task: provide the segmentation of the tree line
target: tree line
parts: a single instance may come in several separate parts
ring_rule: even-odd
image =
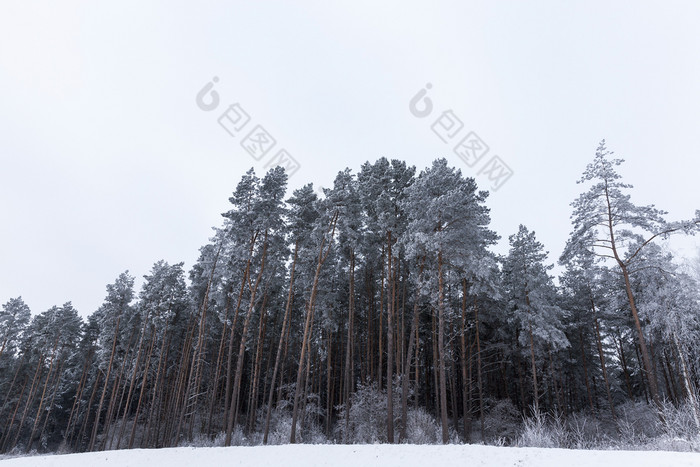
[[[188,274],[181,263],[156,262],[137,295],[133,277],[125,271],[108,287],[104,303],[83,321],[70,302],[33,316],[21,298],[10,299],[0,310],[0,452],[65,449],[71,451],[174,446],[196,439],[218,437],[228,446],[238,437],[257,433],[266,444],[274,432],[289,442],[310,442],[315,431],[337,442],[355,442],[358,412],[370,394],[379,403],[377,441],[406,442],[411,410],[418,408],[436,417],[441,441],[484,439],[485,413],[498,401],[508,400],[521,414],[587,412],[615,421],[616,407],[628,400],[645,400],[661,418],[663,401],[690,404],[700,432],[700,416],[696,393],[700,375],[700,288],[697,277],[657,243],[672,234],[694,234],[700,227],[700,211],[690,221],[668,222],[664,210],[634,204],[616,168],[622,163],[601,143],[579,182],[586,188],[572,204],[573,230],[558,261],[563,271],[555,283],[547,253],[532,231],[522,225],[509,238],[510,252],[502,257],[491,252],[499,237],[489,226],[488,193],[441,158],[421,172],[399,160],[366,162],[356,174],[343,169],[320,197],[309,183],[288,196],[286,171],[276,166],[259,179],[252,169],[243,176],[229,200],[232,206]]]

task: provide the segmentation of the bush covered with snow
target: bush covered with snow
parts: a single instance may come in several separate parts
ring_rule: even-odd
[[[343,405],[339,406],[338,419],[336,426],[336,438],[339,442],[350,443],[370,444],[387,442],[387,394],[385,389],[379,390],[377,385],[374,383],[369,385],[360,384],[350,398],[349,418],[346,424],[347,408]],[[394,394],[394,408],[393,412],[395,428],[397,427],[401,417],[400,408],[401,395],[397,385],[395,385]],[[398,440],[398,429],[395,429],[395,441]]]
[[[677,407],[669,403],[665,403],[660,417],[654,407],[644,402],[629,402],[617,407],[617,420],[601,418],[587,413],[571,414],[565,417],[560,415],[540,414],[524,419],[515,444],[521,447],[536,447],[582,449],[664,450],[673,451],[700,451],[700,434],[693,420],[691,408],[686,403]]]
[[[522,423],[522,417],[519,411],[509,399],[498,400],[488,399],[485,402],[486,410],[484,416],[484,442],[488,444],[495,444],[499,445],[510,444],[517,438],[520,432]]]

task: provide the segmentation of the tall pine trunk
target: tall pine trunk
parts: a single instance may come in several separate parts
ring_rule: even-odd
[[[118,316],[116,323],[110,356],[102,392],[100,398],[90,441],[88,451],[93,451],[98,430],[103,404],[105,399],[109,384],[115,354],[121,316]]]
[[[298,256],[299,239],[295,243],[293,259],[290,272],[290,280],[282,328],[278,345],[268,398],[268,404],[264,431],[263,444],[267,444],[273,400],[275,392],[275,385],[280,364],[284,342],[290,322],[291,308],[293,296],[293,290],[295,274],[295,270]]]
[[[480,432],[482,441],[484,440],[485,432],[484,405],[483,383],[482,374],[482,364],[480,338],[480,326],[479,328],[480,321],[478,311],[478,304],[475,296],[473,305],[474,309],[475,327],[476,354],[477,356],[477,386],[479,397]]]
[[[534,415],[539,416],[539,396],[537,374],[535,353],[534,346],[534,338],[532,328],[532,320],[531,316],[528,320],[528,326],[529,342],[531,365],[531,369],[533,381],[533,393]],[[529,292],[526,288],[525,294],[526,302],[528,308],[528,312],[532,315],[531,305],[529,297]]]
[[[615,410],[612,398],[611,391],[603,349],[599,323],[596,314],[596,309],[594,300],[591,297],[591,307],[592,305],[594,323],[596,335],[596,341],[600,360],[603,377],[606,389],[606,392],[609,406],[613,420],[617,419]],[[624,376],[627,376],[626,371]]]
[[[310,334],[316,296],[318,289],[318,283],[320,276],[322,266],[331,250],[332,242],[338,217],[338,212],[336,211],[331,220],[328,230],[330,234],[325,252],[324,248],[326,241],[326,235],[322,238],[320,246],[317,264],[313,281],[311,293],[306,308],[306,317],[303,336],[296,381],[290,438],[290,443],[294,444],[296,441],[296,428],[299,415],[299,401],[302,391],[302,387],[304,371],[304,364],[308,350]]]
[[[350,419],[350,398],[353,391],[352,383],[353,377],[352,365],[353,355],[353,338],[354,316],[354,281],[355,259],[354,249],[350,252],[349,292],[348,327],[346,348],[345,371],[344,396],[345,410],[345,429],[344,442],[349,443],[348,439]]]
[[[394,276],[392,272],[392,264],[393,260],[392,253],[392,242],[391,231],[387,231],[387,262],[388,290],[387,325],[387,439],[388,443],[394,443],[394,437],[393,390],[394,338],[394,324],[395,286]]]
[[[438,253],[438,358],[439,382],[440,404],[440,413],[442,432],[442,440],[443,444],[447,444],[449,440],[447,413],[447,408],[445,354],[444,340],[445,324],[444,299],[443,256],[441,248]]]
[[[407,429],[407,406],[408,390],[410,374],[411,362],[413,358],[414,348],[418,345],[417,340],[419,313],[419,305],[422,276],[425,264],[425,254],[421,260],[420,270],[418,276],[418,284],[416,296],[414,304],[413,315],[409,339],[406,361],[404,362],[402,380],[402,394],[401,403],[402,415],[400,437],[400,442],[406,439]],[[418,372],[418,363],[416,366],[416,372]],[[416,376],[416,383],[418,379]],[[417,354],[417,349],[415,353]]]
[[[263,275],[266,259],[267,250],[268,244],[267,233],[266,231],[264,241],[260,269],[255,284],[251,286],[251,295],[243,327],[239,348],[233,391],[231,395],[225,440],[225,446],[230,446],[232,434],[234,428],[237,420],[240,389],[241,384],[248,328],[255,306],[256,293]]]
[[[652,398],[658,410],[658,414],[663,423],[665,423],[662,412],[663,408],[659,394],[658,387],[655,374],[652,367],[645,339],[642,331],[634,296],[632,291],[627,264],[623,262],[618,253],[616,244],[616,240],[613,228],[614,221],[613,208],[610,199],[607,180],[605,182],[605,193],[607,208],[608,220],[607,225],[609,230],[610,240],[610,245],[614,258],[622,272],[625,284],[625,290],[633,317],[638,336],[638,341],[642,356],[643,366],[646,373]]]

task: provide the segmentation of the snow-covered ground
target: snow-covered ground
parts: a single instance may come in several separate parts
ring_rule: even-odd
[[[286,445],[282,446],[253,447],[143,449],[97,452],[80,454],[26,457],[0,460],[1,467],[87,467],[110,466],[184,467],[199,466],[331,466],[335,467],[352,466],[369,466],[396,467],[419,466],[438,467],[460,465],[472,467],[483,466],[506,466],[569,467],[610,466],[621,467],[700,466],[700,454],[656,451],[593,451],[554,449],[498,447],[475,445],[449,445],[445,446],[425,445]]]

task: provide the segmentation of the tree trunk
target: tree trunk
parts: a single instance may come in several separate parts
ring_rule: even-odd
[[[190,366],[190,373],[185,394],[185,408],[186,416],[190,416],[189,430],[188,434],[191,439],[192,435],[193,425],[197,410],[202,368],[202,355],[204,354],[206,346],[206,323],[209,295],[214,277],[219,255],[223,246],[223,240],[219,244],[208,280],[199,315],[198,332],[196,340],[193,346],[192,359]],[[158,374],[160,374],[160,363],[159,361]]]
[[[257,343],[257,349],[253,372],[252,386],[249,400],[248,419],[248,431],[251,432],[254,430],[257,410],[259,382],[262,363],[262,360],[267,323],[266,311],[267,294],[265,294],[261,308],[259,329]]]
[[[534,348],[534,342],[532,329],[532,325],[533,324],[529,323],[529,340],[531,363],[531,368],[533,380],[533,392],[534,414],[536,417],[539,413],[539,401],[538,384],[537,377],[536,362]]]
[[[331,389],[333,381],[332,367],[333,357],[333,349],[332,332],[329,328],[327,331],[327,345],[326,368],[326,407],[325,430],[326,437],[330,437],[330,432],[332,413],[332,393]]]
[[[532,324],[531,319],[528,322],[529,344],[530,348],[531,366],[532,375],[533,379],[533,392],[534,414],[535,416],[539,415],[539,399],[537,375],[535,354],[534,347],[534,341],[532,329]],[[529,297],[529,291],[526,290],[525,294],[528,311],[532,313],[531,309],[531,305]]]
[[[462,375],[462,406],[463,420],[462,433],[464,441],[468,443],[470,442],[472,415],[469,401],[471,389],[471,382],[468,376],[468,372],[466,336],[467,284],[466,278],[462,282],[461,321],[460,344],[461,373]]]
[[[141,388],[134,417],[134,420],[128,445],[128,449],[131,449],[133,446],[140,409],[142,404],[148,378],[148,372],[153,350],[155,346],[155,326],[152,326],[151,342],[146,360],[145,365]]]
[[[119,316],[116,322],[114,335],[111,350],[110,356],[102,392],[100,398],[90,441],[88,451],[93,451],[99,425],[103,405],[109,384],[114,357],[118,338],[119,328],[121,316]]]
[[[147,313],[144,319],[143,325],[140,336],[136,359],[132,373],[128,394],[126,400],[122,423],[120,429],[117,441],[116,449],[119,449],[125,428],[133,390],[140,362],[143,345],[147,328],[149,315]]]
[[[61,358],[59,361],[58,369],[56,373],[55,381],[52,393],[51,399],[48,404],[46,410],[46,414],[44,418],[44,423],[38,437],[40,441],[41,440],[45,432],[55,400],[63,375],[63,366],[64,362]]]
[[[82,373],[76,392],[74,400],[66,426],[63,437],[64,443],[68,444],[72,434],[76,412],[80,400],[85,387],[88,375],[89,363],[92,357],[93,351],[91,349],[84,363]]]
[[[378,374],[377,379],[379,392],[381,391],[383,384],[382,378],[383,372],[383,315],[385,295],[385,274],[384,267],[385,249],[383,244],[382,246],[381,265],[382,271],[381,275],[380,294],[379,319],[377,337],[378,335],[378,363],[377,370]]]
[[[216,364],[214,370],[214,375],[211,381],[211,397],[209,407],[208,419],[205,431],[209,434],[212,434],[212,421],[217,398],[220,388],[220,384],[221,368],[224,356],[225,343],[227,334],[230,302],[230,294],[232,290],[232,285],[226,293],[226,302],[224,312],[224,318],[222,324],[222,328]]]
[[[415,346],[417,350],[417,337],[419,316],[419,306],[421,286],[421,281],[426,257],[422,256],[418,279],[418,285],[414,305],[413,314],[406,359],[404,363],[404,368],[402,378],[402,398],[401,402],[402,410],[402,417],[400,437],[400,442],[406,439],[407,421],[407,402],[410,370]],[[418,371],[418,364],[416,364],[416,371]],[[416,376],[416,383],[418,379]]]
[[[263,247],[260,269],[255,283],[251,288],[251,295],[248,308],[244,322],[239,348],[233,391],[230,402],[226,434],[225,439],[225,446],[230,446],[232,433],[235,426],[238,413],[238,402],[243,370],[243,364],[245,353],[246,341],[250,320],[252,316],[255,304],[256,293],[264,272],[268,242],[266,231]]]
[[[394,339],[393,327],[394,327],[393,319],[395,300],[395,288],[394,277],[392,271],[392,264],[393,260],[392,253],[392,244],[391,231],[387,231],[387,236],[387,269],[388,283],[387,330],[387,443],[394,443],[393,389]]]
[[[161,350],[160,350],[153,391],[150,414],[147,419],[146,433],[141,445],[141,447],[149,447],[143,443],[147,443],[150,437],[151,426],[152,426],[156,412],[156,408],[159,398],[158,398],[160,386],[161,374],[167,361],[167,356],[170,340],[170,335],[166,327],[162,341]]]
[[[109,435],[109,449],[112,449],[113,441],[118,425],[117,419],[125,397],[127,385],[124,383],[120,392],[119,401],[112,410],[114,410],[113,415],[108,415],[108,419],[110,424],[107,431],[111,431],[111,435]],[[119,385],[122,385],[121,380],[125,378],[126,369],[126,365],[129,361],[129,355],[132,349],[131,348],[132,344],[139,333],[134,330],[131,335],[124,356],[121,369],[120,370]],[[105,441],[102,443],[104,451],[106,445],[105,442],[108,436],[105,436]],[[115,395],[113,392],[111,399],[112,399],[116,402]]]
[[[233,352],[234,346],[235,330],[245,287],[249,280],[251,263],[253,258],[254,249],[258,236],[258,232],[255,232],[251,238],[247,262],[244,271],[234,313],[228,345],[228,351],[226,371],[226,381],[224,395],[224,422],[226,425],[229,418],[230,406],[230,400],[233,365]]]
[[[680,360],[684,384],[690,403],[696,428],[700,433],[700,411],[694,386],[689,375],[688,367],[686,363],[685,354],[679,342],[675,333],[673,333],[672,338]]]
[[[438,255],[438,356],[440,403],[440,413],[442,429],[442,440],[443,444],[447,444],[449,440],[448,424],[447,419],[447,405],[445,363],[444,331],[445,327],[444,304],[444,289],[443,266],[443,261],[442,250],[439,250]]]
[[[623,372],[625,377],[626,386],[628,393],[628,397],[633,400],[633,394],[630,379],[630,374],[627,366],[625,354],[624,354],[622,338],[620,336],[618,339],[620,356],[620,360],[622,364],[623,368]]]
[[[296,427],[298,418],[299,402],[299,397],[301,394],[301,388],[303,376],[304,363],[308,349],[310,333],[311,320],[312,320],[319,279],[322,266],[331,250],[332,242],[338,217],[337,210],[331,220],[328,230],[330,234],[328,241],[328,245],[324,253],[324,248],[326,240],[326,235],[321,241],[318,259],[311,292],[306,308],[306,319],[300,355],[299,365],[297,373],[291,429],[290,440],[293,445],[296,441]]]
[[[50,362],[48,372],[44,384],[40,398],[39,404],[35,418],[31,433],[28,439],[26,448],[26,452],[29,453],[33,444],[33,440],[36,429],[37,428],[44,402],[46,392],[52,372],[53,367],[56,354],[56,345],[54,348]]]
[[[586,360],[586,356],[582,330],[579,330],[580,348],[581,352],[581,356],[583,367],[584,377],[589,405],[592,413],[594,413],[594,407],[590,384],[589,382],[588,369]]]
[[[605,192],[608,211],[608,225],[611,243],[610,244],[614,257],[622,272],[625,284],[625,289],[637,332],[639,344],[641,350],[644,369],[646,373],[652,398],[655,403],[658,410],[658,414],[662,422],[665,423],[662,412],[663,408],[660,398],[656,380],[656,376],[653,371],[645,339],[643,334],[639,317],[631,285],[627,266],[618,255],[613,228],[613,219],[612,208],[609,196],[607,181],[605,183]]]
[[[350,397],[353,391],[352,384],[353,375],[351,365],[353,357],[353,338],[354,316],[354,280],[355,258],[354,250],[351,250],[350,257],[349,297],[349,304],[348,331],[346,347],[345,372],[344,394],[345,412],[345,429],[344,442],[349,443],[348,439],[350,416]]]
[[[27,375],[24,380],[22,387],[19,393],[17,402],[10,418],[8,422],[5,427],[4,436],[0,436],[1,443],[0,444],[0,453],[6,453],[6,445],[10,438],[11,429],[15,419],[21,403],[24,392],[29,381],[29,375]]]
[[[479,407],[480,427],[481,439],[484,440],[485,435],[484,404],[483,385],[482,366],[482,362],[480,340],[480,321],[478,311],[478,305],[476,296],[475,295],[473,305],[474,309],[475,327],[476,354],[477,358],[477,386],[479,397]],[[466,279],[465,281],[465,288],[466,286]]]
[[[276,380],[280,364],[284,340],[286,336],[289,325],[291,310],[291,306],[293,295],[293,289],[295,274],[295,269],[297,260],[299,244],[298,238],[295,243],[293,259],[291,267],[289,289],[285,309],[285,313],[276,355],[269,393],[268,405],[265,423],[263,444],[267,444],[268,440],[269,427],[275,389]]]
[[[611,394],[610,386],[604,355],[599,323],[596,314],[596,310],[595,303],[591,297],[591,303],[595,328],[597,345],[601,366],[603,376],[609,405],[613,421],[617,420],[616,414]],[[625,375],[627,377],[626,372]]]
[[[97,393],[97,390],[99,386],[99,381],[102,373],[98,372],[93,386],[93,389],[85,410],[85,415],[82,426],[77,436],[79,440],[81,439],[87,428],[92,407],[94,399]]]

